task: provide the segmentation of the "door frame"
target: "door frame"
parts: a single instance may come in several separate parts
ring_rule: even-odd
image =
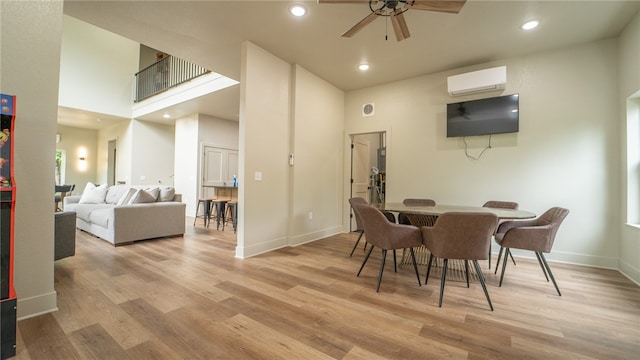
[[[344,147],[345,151],[344,160],[344,173],[343,210],[343,229],[346,233],[351,231],[351,222],[352,214],[348,199],[352,197],[352,187],[351,183],[352,173],[352,163],[353,159],[352,155],[351,146],[353,137],[357,135],[362,135],[374,133],[385,133],[386,160],[386,172],[389,174],[392,167],[389,159],[392,152],[392,134],[391,127],[385,126],[379,127],[359,127],[345,130]],[[388,185],[386,188],[386,197],[388,197],[390,189]],[[388,176],[386,177],[387,185],[390,180]]]

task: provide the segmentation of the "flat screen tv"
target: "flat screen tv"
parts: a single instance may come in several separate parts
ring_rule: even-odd
[[[447,137],[456,137],[485,135],[503,133],[519,132],[519,94],[510,95],[474,100],[447,104]]]

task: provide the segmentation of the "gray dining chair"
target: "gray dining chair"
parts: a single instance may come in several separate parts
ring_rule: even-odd
[[[355,218],[356,226],[355,232],[359,234],[357,239],[351,251],[350,258],[353,254],[364,233],[364,228],[362,224],[362,220],[360,214],[354,205],[358,204],[362,205],[367,203],[365,199],[360,197],[355,197],[348,200],[352,209]]]
[[[398,213],[398,223],[402,224],[419,226],[433,226],[438,216],[434,215],[413,214],[405,213]],[[431,199],[408,198],[403,200],[403,204],[406,206],[436,206],[436,202]]]
[[[468,261],[471,259],[491,310],[493,312],[493,306],[488,292],[483,274],[477,260],[486,260],[491,237],[494,233],[498,218],[495,214],[484,213],[449,212],[440,215],[432,227],[425,226],[421,227],[423,244],[431,253],[428,260],[425,286],[428,281],[434,257],[443,259],[439,301],[439,307],[442,306],[448,263],[448,259],[455,259],[464,260],[467,285],[469,288],[469,266]]]
[[[396,256],[396,250],[409,248],[419,286],[421,286],[417,265],[413,248],[421,246],[422,242],[421,233],[419,228],[411,225],[396,224],[388,221],[382,212],[378,209],[372,206],[364,204],[354,204],[354,206],[360,214],[365,235],[367,241],[371,246],[367,253],[357,274],[358,278],[361,273],[374,248],[377,247],[382,250],[381,265],[377,283],[376,292],[379,292],[382,277],[384,269],[387,250],[393,250],[394,266],[394,271],[397,271]]]
[[[495,235],[495,239],[501,247],[505,248],[505,255],[499,285],[502,286],[503,279],[507,263],[507,258],[512,248],[534,251],[539,264],[547,280],[551,279],[560,297],[561,293],[554,277],[543,253],[549,253],[553,245],[558,229],[568,214],[570,210],[559,207],[553,207],[537,218],[532,220],[514,221],[505,221],[499,227]]]
[[[483,207],[489,208],[506,209],[511,209],[516,210],[519,208],[519,204],[517,202],[505,201],[499,201],[491,200],[484,203]],[[491,253],[491,245],[489,248],[488,265],[489,269],[491,269],[491,260],[492,256]],[[501,246],[499,253],[497,263],[499,263],[503,250]],[[516,264],[515,260],[510,253],[510,256],[515,266]],[[503,220],[498,220],[498,226]],[[496,267],[497,269],[497,264]]]
[[[368,204],[364,198],[358,197],[353,198],[349,198],[349,202],[353,211],[356,222],[356,230],[353,231],[357,233],[358,231],[359,235],[354,245],[350,254],[350,258],[354,252],[364,233],[364,229],[362,225],[362,221],[360,215],[353,205],[356,204]],[[392,212],[386,211],[381,211],[388,221],[392,223],[396,223],[395,217]],[[364,245],[364,250],[366,250],[366,241]]]

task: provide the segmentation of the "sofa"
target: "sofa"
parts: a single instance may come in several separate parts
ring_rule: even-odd
[[[182,203],[180,194],[176,194],[173,187],[150,185],[118,185],[110,186],[88,183],[82,194],[64,197],[64,210],[76,212],[76,227],[109,242],[115,246],[131,244],[136,241],[141,240],[183,235],[185,231],[185,218],[186,204]]]

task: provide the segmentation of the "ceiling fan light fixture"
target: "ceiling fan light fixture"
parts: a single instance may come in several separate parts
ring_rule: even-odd
[[[524,23],[521,27],[524,30],[531,30],[535,28],[539,25],[539,21],[537,20],[532,20]]]
[[[289,7],[289,12],[293,15],[297,17],[301,17],[305,15],[306,15],[307,11],[306,7],[300,4],[294,4]]]

